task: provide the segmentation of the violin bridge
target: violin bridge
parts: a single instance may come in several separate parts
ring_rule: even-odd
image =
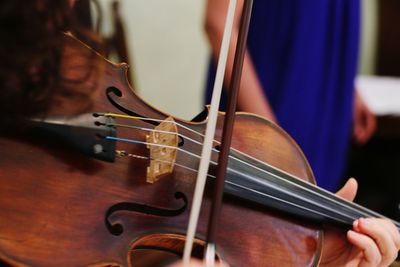
[[[179,140],[178,135],[176,124],[172,117],[169,117],[166,119],[157,126],[154,129],[150,134],[146,136],[147,146],[150,152],[150,164],[147,168],[147,174],[146,181],[149,183],[153,183],[158,180],[160,176],[167,174],[172,173],[177,154],[178,140]]]

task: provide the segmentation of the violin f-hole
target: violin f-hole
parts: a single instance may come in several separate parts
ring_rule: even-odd
[[[111,224],[110,217],[114,214],[120,211],[125,211],[143,213],[143,214],[152,215],[163,217],[173,217],[181,215],[187,209],[188,203],[187,197],[181,192],[176,192],[174,195],[175,199],[181,200],[182,206],[176,209],[171,209],[155,207],[144,204],[139,203],[123,202],[118,203],[110,207],[107,211],[105,215],[105,223],[106,227],[111,234],[117,236],[121,235],[124,231],[123,226],[119,223]]]
[[[107,99],[108,99],[111,104],[120,111],[128,115],[132,116],[143,117],[147,117],[142,114],[137,113],[127,107],[131,106],[129,105],[127,101],[123,100],[123,95],[121,90],[116,87],[112,86],[110,86],[105,90]],[[156,126],[160,124],[159,123],[153,120],[149,120],[143,119],[141,120],[144,121],[148,123]]]

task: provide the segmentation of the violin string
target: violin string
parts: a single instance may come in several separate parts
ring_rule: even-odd
[[[279,202],[284,203],[290,206],[295,207],[300,210],[308,211],[308,212],[322,216],[326,218],[329,218],[335,221],[339,221],[346,224],[350,224],[347,222],[336,217],[334,217],[323,212],[317,211],[316,210],[299,205],[293,202],[288,201],[281,198],[279,198],[267,193],[261,192],[257,190],[250,188],[228,181],[226,181],[226,182],[238,187],[242,188],[244,190],[250,191],[256,194],[274,199],[274,200]],[[340,215],[354,222],[354,218],[346,214],[340,214]]]
[[[157,159],[151,157],[138,155],[136,154],[128,153],[124,151],[118,151],[120,152],[124,152],[119,156],[125,156],[139,159],[150,160],[158,161],[159,162],[168,164],[172,164],[184,169],[197,173],[197,170],[184,165],[180,164],[179,163],[165,160]],[[212,178],[216,178],[214,175],[208,174],[208,177]]]
[[[109,124],[107,125],[116,127],[115,126],[119,127],[132,128],[145,131],[153,131],[162,133],[173,134],[178,134],[173,132],[172,132],[153,129],[129,125],[121,124]],[[271,175],[273,174],[263,169],[257,167],[247,162],[235,157],[230,155],[230,159],[236,160],[253,168],[256,168],[261,171],[267,174]],[[377,213],[373,213],[372,212],[372,215],[370,210],[366,210],[367,213],[362,213],[359,208],[364,209],[366,209],[364,207],[360,206],[359,205],[358,209],[353,209],[353,211],[359,212],[364,216],[377,216],[381,217],[381,215]],[[201,143],[193,139],[181,134],[177,135],[184,139],[195,143],[199,145],[201,145]],[[332,197],[335,197],[335,195],[328,191],[324,192],[330,194],[331,194],[330,198],[325,197],[326,200],[331,201],[332,201]],[[282,170],[277,170],[287,175],[292,176],[291,174],[287,173],[286,173]],[[345,204],[349,204],[351,205],[355,203],[351,202],[348,202]],[[214,165],[218,164],[217,163],[212,161],[211,163]],[[188,152],[186,151],[180,148],[180,151],[184,152]],[[218,153],[218,150],[214,149],[212,151]],[[273,167],[263,162],[262,163],[262,164],[266,164],[269,167]],[[315,192],[310,190],[308,191],[315,194]],[[279,179],[280,179],[280,177],[275,175],[274,176]],[[305,188],[300,185],[301,190]],[[233,169],[229,168],[231,171],[235,171]],[[336,204],[342,205],[343,204],[335,202],[337,203]],[[258,159],[252,158],[256,161]],[[303,180],[299,179],[297,180],[301,181]],[[198,154],[196,157],[199,158]],[[247,155],[245,156],[252,157],[248,155]],[[300,186],[296,184],[295,186]],[[284,180],[287,182],[289,181]],[[322,196],[324,195],[319,195]]]
[[[146,142],[140,142],[142,141],[123,139],[119,139],[120,142],[121,141],[139,144],[153,145],[156,146],[170,148],[175,149],[175,147],[162,145],[158,144],[154,144]],[[181,151],[187,153],[192,156],[199,158],[199,157],[192,153],[181,149],[178,149]],[[280,177],[272,173],[270,173],[262,169],[259,170],[264,171],[270,175],[272,175],[279,179]],[[310,200],[308,199],[303,198],[302,200],[307,202],[310,203]],[[114,140],[118,140],[117,138],[110,137],[107,139]],[[231,168],[227,168],[231,171],[237,173],[237,171]],[[355,210],[361,213],[362,215],[367,216],[368,214],[363,213],[358,210]],[[319,204],[314,202],[314,205],[321,207]],[[332,212],[338,212],[331,209],[329,210]],[[216,165],[216,163],[214,162],[210,162],[214,165]],[[376,214],[376,216],[381,217],[379,214]],[[286,194],[289,194],[291,192],[286,192]],[[330,201],[332,201],[332,199],[327,199]],[[172,162],[169,162],[169,164],[172,164]],[[242,162],[246,164],[248,162]],[[253,166],[253,167],[257,168],[258,167]],[[241,159],[237,159],[235,160],[239,160]],[[188,167],[184,166],[187,168],[190,168]],[[343,214],[339,214],[342,215],[343,217]]]
[[[302,196],[303,195],[294,194],[289,191],[282,190],[280,186],[275,186],[274,188],[276,191],[283,192],[295,198],[297,197],[301,200],[308,203],[308,204],[312,204],[317,207],[323,208],[331,212],[351,220],[353,221],[359,218],[361,214],[363,216],[361,217],[376,216],[374,217],[387,218],[382,215],[371,210],[367,210],[367,214],[359,209],[356,209],[350,205],[346,206],[351,210],[356,213],[358,212],[360,214],[353,214],[353,216],[347,214],[335,209],[325,205],[322,205],[318,202],[316,202]],[[324,213],[319,212],[311,209],[308,209],[293,202],[286,201],[280,198],[275,197],[272,195],[268,194],[237,184],[232,184],[234,185],[262,195],[267,196],[284,203],[289,204],[296,207],[304,210],[311,211],[316,214],[324,215],[326,217],[337,220],[337,221],[341,221],[339,218],[330,216]],[[323,194],[318,196],[325,198],[329,201],[334,202],[338,197],[334,194],[328,191],[332,198],[326,198]],[[271,175],[278,179],[281,179],[281,177],[273,173],[268,172],[270,176]],[[393,220],[392,221],[400,230],[400,223]],[[358,204],[342,199],[347,204],[354,204],[358,205]],[[344,207],[347,207],[341,203],[337,202],[336,203]],[[235,169],[229,169],[233,172],[237,172]],[[307,190],[307,188],[303,188],[300,186],[303,190]],[[290,182],[289,180],[283,180],[286,182]],[[314,191],[310,191],[311,193],[315,193]],[[291,183],[295,186],[297,184]],[[363,209],[365,207],[359,206]],[[317,189],[321,189],[314,186]]]
[[[143,127],[131,125],[114,123],[106,123],[105,126],[112,127],[117,127],[126,128],[135,129],[148,132],[152,132],[163,133],[172,135],[176,135],[179,137],[180,137],[185,140],[188,140],[193,143],[197,144],[201,146],[203,144],[202,143],[189,137],[182,134],[168,131],[162,130],[154,129]],[[217,152],[219,151],[214,148],[213,151]],[[216,142],[218,141],[213,141]]]
[[[198,159],[200,159],[200,156],[188,151],[178,147],[153,143],[142,141],[135,140],[133,139],[121,138],[110,136],[106,136],[105,139],[108,140],[125,142],[138,144],[152,146],[160,147],[170,149],[175,149],[182,152],[194,157]],[[214,161],[213,164],[216,164]]]
[[[110,140],[126,142],[145,145],[152,145],[160,147],[172,148],[175,149],[175,147],[149,143],[150,142],[145,142],[134,140],[126,139],[124,138],[106,137],[106,139]],[[258,193],[260,195],[267,196],[275,199],[276,197],[250,188],[244,187],[238,184],[229,181],[226,182],[246,190]],[[197,173],[197,170],[191,168],[178,163],[173,163],[175,162],[153,159],[162,162],[170,164],[175,164],[178,166]],[[328,207],[323,207],[344,217],[348,217],[349,219],[356,219],[356,217],[349,217],[347,215],[332,209]],[[297,207],[301,207],[294,203],[289,202],[282,199],[279,201],[287,204],[291,203],[291,205]],[[201,157],[189,152],[181,149],[177,149],[197,158]],[[273,173],[266,172],[270,175],[275,176],[278,180],[280,177]],[[134,155],[138,158],[142,158],[151,159],[149,157]],[[233,172],[239,173],[237,170],[230,168],[227,169]],[[310,203],[310,199],[302,198],[303,201]],[[322,207],[318,202],[316,203],[314,202],[313,204],[318,207]],[[216,177],[209,174],[208,175],[211,179]],[[326,217],[331,217],[325,214],[323,215]],[[303,210],[310,210],[303,207]],[[217,165],[213,161],[212,164]],[[262,172],[266,170],[260,169]],[[313,212],[317,214],[317,211]],[[368,214],[362,214],[365,216]],[[296,197],[300,196],[294,195]],[[275,188],[279,190],[279,188]],[[239,160],[241,159],[236,159]],[[257,168],[259,167],[254,167]],[[289,192],[284,192],[287,193]]]
[[[296,204],[292,202],[286,201],[284,200],[262,192],[240,185],[230,181],[226,180],[226,183],[242,188],[243,190],[252,191],[253,193],[269,197],[273,199],[295,207],[299,209],[305,210],[312,213],[326,217],[331,219],[335,219],[335,218],[324,213],[320,212],[310,209],[304,207]],[[125,151],[119,151],[122,156],[126,156],[139,159],[152,160],[154,160],[160,162],[169,164],[173,164],[181,168],[197,173],[197,170],[178,163],[164,160],[157,159],[145,156],[138,155],[130,153],[126,153]],[[216,179],[215,175],[208,174],[206,175],[210,178]],[[343,223],[348,223],[348,222],[338,219]],[[353,218],[347,216],[347,218],[353,220]],[[338,220],[337,217],[336,220]],[[341,215],[344,216],[346,215]]]
[[[339,205],[345,206],[343,204],[335,200],[334,198],[338,198],[334,194],[326,190],[319,188],[317,188],[330,196],[329,198],[320,193],[311,190],[304,186],[284,179],[268,171],[253,165],[249,163],[239,159],[233,156],[229,156],[230,159],[236,160],[253,168],[256,168],[261,171],[267,174],[272,175],[279,179],[283,180],[292,184],[292,185],[307,191],[312,194],[323,198],[329,201],[332,201]],[[105,113],[104,116],[116,117],[133,119],[142,120],[148,120],[160,122],[166,122],[175,123],[179,127],[183,128],[192,132],[197,135],[204,136],[204,135],[192,129],[174,121],[166,121],[157,119],[140,117],[110,113]],[[382,217],[382,215],[369,210],[364,207],[352,202],[342,199],[340,200],[343,201],[347,204],[349,208],[356,212],[360,213],[364,216],[371,216]],[[304,181],[286,172],[268,164],[269,163],[261,162],[253,157],[252,158],[256,160],[272,169],[298,179],[297,183],[304,183],[305,185],[309,185]],[[124,125],[120,124],[119,127],[125,127],[139,129],[149,131],[157,131],[172,134],[177,134],[172,132],[157,130],[128,125]],[[168,148],[177,149],[181,151],[197,158],[200,158],[200,156],[188,151],[179,148],[166,146]],[[144,142],[138,141],[134,141],[127,139],[122,141],[141,144],[163,146],[158,144],[152,144]],[[181,134],[178,134],[183,139],[189,140],[197,144],[201,145],[201,143],[186,136]],[[237,150],[234,151],[241,154],[245,156],[252,157],[250,156]],[[217,149],[213,149],[213,152],[219,153]],[[211,164],[216,165],[216,162],[211,162]],[[230,171],[236,171],[232,169],[228,168]],[[214,142],[219,143],[218,141],[214,140]]]
[[[374,215],[372,216],[382,217],[382,215],[366,208],[357,204],[357,203],[352,202],[345,199],[339,198],[333,193],[322,188],[316,186],[312,184],[308,183],[302,179],[283,170],[274,167],[251,156],[247,155],[249,157],[271,168],[276,171],[295,179],[297,181],[295,182],[285,179],[274,173],[263,169],[247,162],[238,158],[233,158],[243,164],[247,165],[258,170],[267,174],[273,176],[278,180],[285,181],[283,182],[288,183],[293,186],[299,188],[319,197],[321,197],[328,201],[334,202],[336,204],[344,206],[340,201],[344,202],[348,205],[347,207],[352,209],[352,210],[360,213],[365,216],[369,216]],[[315,190],[317,190],[322,191],[323,195]],[[231,171],[238,172],[232,168]],[[310,185],[314,190],[309,189]],[[330,195],[328,197],[323,194]]]
[[[292,202],[287,201],[259,191],[234,183],[230,181],[225,181],[228,183],[241,188],[244,190],[250,191],[254,193],[272,198],[283,203],[289,204],[294,207],[314,213],[314,214],[323,215],[328,218],[335,219],[341,221],[340,219],[331,216],[324,213],[320,212],[300,206]],[[177,166],[197,173],[197,170],[194,169],[175,162],[168,161],[156,159],[148,157],[131,154],[129,156],[138,158],[155,160],[166,163],[170,164],[174,164]],[[339,212],[341,211],[334,210],[328,207],[324,207],[332,212],[340,215],[347,218],[347,219],[354,220],[358,218],[357,216],[352,217],[346,214]],[[238,173],[238,171],[232,168],[228,168],[230,171]],[[273,173],[268,173],[273,176],[279,179],[280,177]],[[371,214],[364,214],[360,211],[356,210],[365,216],[371,216]],[[215,176],[208,174],[207,176],[211,178],[215,178]],[[375,216],[378,217],[382,217],[382,215],[376,213]],[[309,202],[309,200],[305,198],[302,198],[303,201]],[[394,221],[397,227],[400,227],[400,224]],[[321,207],[319,204],[314,202],[314,205]],[[332,194],[333,197],[337,197],[336,196]],[[140,143],[144,145],[144,142]],[[132,142],[135,143],[137,142]],[[239,160],[241,159],[236,159]],[[280,188],[275,188],[278,189]],[[332,199],[327,199],[330,200]]]
[[[295,207],[300,210],[306,211],[311,213],[325,217],[342,223],[347,224],[351,223],[355,219],[352,217],[341,213],[340,215],[350,221],[347,221],[337,218],[323,212],[317,211],[297,204],[293,202],[287,201],[283,199],[279,198],[267,193],[261,192],[257,190],[243,186],[228,180],[226,180],[226,184],[227,183],[240,188],[246,191],[250,191],[256,194],[267,197],[279,202],[284,203],[290,206]],[[150,157],[127,153],[124,151],[119,151],[122,156],[126,156],[139,159],[153,160],[169,164],[173,164],[181,168],[197,173],[197,170],[178,163],[164,160],[156,159]],[[213,179],[217,178],[214,175],[208,174],[208,177]]]
[[[113,113],[97,113],[97,115],[102,116],[109,117],[124,118],[136,120],[144,121],[152,121],[157,122],[172,123],[181,128],[191,132],[194,133],[194,134],[204,138],[204,134],[203,134],[184,125],[175,121],[165,121],[165,119],[146,118],[147,117],[133,116],[128,115]]]
[[[179,134],[172,132],[154,129],[141,127],[137,126],[121,124],[107,124],[108,126],[117,127],[121,127],[134,129],[146,131],[150,132],[152,131],[162,133],[172,134],[180,136],[181,138],[185,138],[200,145],[201,145],[201,143],[197,141],[187,137],[181,134]],[[188,154],[197,158],[200,158],[200,156],[182,149],[178,149],[174,147],[170,146],[163,145],[145,142],[135,140],[121,139],[119,141],[129,142],[134,143],[141,144],[150,145],[172,149],[176,149],[183,152]],[[248,163],[233,156],[229,156],[229,157],[242,163],[243,164],[249,164]],[[266,171],[253,165],[250,165],[250,167],[256,168],[267,173],[267,174],[272,175],[272,173]],[[217,164],[216,162],[212,161],[210,163],[216,166]],[[227,168],[233,172],[237,172],[237,171],[231,168]],[[108,139],[112,140],[116,140],[118,139],[109,137]],[[172,164],[172,162],[162,161],[162,162],[170,164]],[[190,168],[182,165],[181,166],[181,167],[188,168]],[[277,178],[280,176],[273,175]],[[214,151],[218,152],[217,150]]]
[[[372,215],[373,216],[377,216],[381,217],[382,215],[373,212],[361,206],[357,205],[353,202],[351,202],[344,200],[348,206],[350,206],[354,211],[359,212],[364,216]],[[326,194],[330,194],[331,199],[304,187],[305,186],[294,184],[294,186],[299,187],[304,190],[305,189],[311,193],[324,198],[329,201],[335,200],[331,198],[336,196],[328,191],[323,192]],[[248,163],[237,158],[232,156],[229,156],[231,159],[236,160],[251,167],[259,169],[259,170],[268,174],[273,175],[273,174],[265,170]],[[203,136],[202,134],[178,123],[171,121],[171,123],[175,123],[178,126],[189,130],[194,133],[199,134],[197,135]],[[120,115],[119,117],[144,120],[147,118],[142,117],[138,117],[126,115]],[[120,127],[126,127],[139,129],[148,131],[152,129],[137,127],[138,126],[122,125],[121,123]],[[282,170],[276,168],[266,163],[261,162],[271,168],[276,170],[285,174],[293,177],[293,175],[286,173]],[[190,138],[184,135],[179,134],[180,138],[186,139],[201,145],[201,143]],[[155,131],[162,132],[172,134],[177,134],[172,132],[157,130],[152,130]],[[157,121],[161,122],[164,120],[155,119],[146,119],[148,120]],[[192,153],[182,149],[178,149],[181,151],[187,153]],[[199,155],[192,154],[192,156],[199,158]],[[217,149],[213,149],[213,152],[219,153]],[[239,151],[237,152],[250,157],[250,156],[243,153]],[[343,204],[335,201],[337,205],[338,204],[343,206]],[[301,182],[305,183],[302,179],[297,179]],[[112,116],[110,115],[117,115],[110,113],[106,115]],[[276,178],[281,179],[279,176],[274,175]],[[214,162],[210,162],[214,165],[217,164]],[[364,214],[361,210],[365,210]],[[219,143],[219,142],[215,140],[213,141]],[[286,180],[285,180],[285,182],[291,182]],[[173,146],[168,148],[174,148]],[[352,205],[355,206],[357,207],[352,207]],[[135,142],[137,143],[141,141]]]

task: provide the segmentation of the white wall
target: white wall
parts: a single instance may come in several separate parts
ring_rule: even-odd
[[[203,28],[203,21],[205,5],[205,0],[120,0],[122,15],[125,20],[129,49],[131,56],[131,62],[133,69],[135,86],[141,96],[152,105],[165,112],[181,118],[190,119],[203,109],[203,94],[208,58],[208,44]],[[362,0],[362,44],[360,70],[361,74],[373,74],[375,69],[377,14],[377,0]],[[110,30],[109,20],[110,0],[99,0],[103,8],[105,20],[102,31],[107,34]]]
[[[378,4],[378,0],[362,0],[362,21],[361,46],[360,65],[359,69],[361,74],[366,74],[370,75],[375,73],[375,69],[377,42],[377,38]]]
[[[133,68],[136,89],[143,98],[159,109],[178,117],[190,119],[199,113],[203,108],[202,104],[204,83],[206,72],[208,56],[208,46],[206,37],[203,30],[203,17],[205,0],[120,0],[122,15],[125,21],[131,57],[131,64]],[[109,12],[110,0],[99,0],[105,12]],[[110,32],[110,26],[107,21],[103,26],[103,32]],[[104,13],[105,20],[109,20],[109,14]]]

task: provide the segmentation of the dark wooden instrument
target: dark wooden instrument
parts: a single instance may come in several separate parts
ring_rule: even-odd
[[[0,259],[6,263],[18,266],[156,266],[155,258],[159,263],[163,253],[178,255],[182,252],[189,212],[207,112],[197,117],[196,122],[175,119],[173,124],[170,117],[147,104],[131,91],[126,79],[126,64],[116,65],[107,61],[88,48],[83,47],[85,58],[89,58],[96,71],[84,73],[78,68],[67,75],[85,77],[82,89],[89,88],[83,92],[77,92],[79,102],[58,98],[47,117],[32,118],[5,126],[0,139],[1,154],[0,163]],[[355,218],[376,215],[370,211],[341,199],[312,185],[314,181],[312,172],[302,152],[292,139],[279,127],[260,117],[240,112],[236,118],[225,186],[225,198],[221,213],[220,226],[217,235],[218,255],[233,266],[317,266],[321,252],[322,235],[321,224],[330,223],[349,226]],[[207,210],[210,206],[209,189],[213,182],[215,166],[212,164],[199,224],[195,254],[202,254],[208,214]],[[68,45],[81,52],[82,43],[72,38],[67,38]],[[221,133],[221,125],[224,114],[221,112],[217,130],[217,141]],[[220,142],[215,142],[213,162],[217,157]],[[124,117],[114,113],[129,115]]]

